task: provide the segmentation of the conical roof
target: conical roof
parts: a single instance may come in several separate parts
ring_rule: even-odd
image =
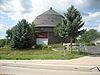
[[[42,14],[40,15],[49,14],[60,15],[60,14],[52,9],[52,6],[50,9]]]
[[[46,27],[44,26],[49,27],[53,27],[57,25],[58,23],[63,22],[61,21],[65,18],[64,17],[55,11],[51,8],[49,10],[38,16],[36,18],[34,21],[34,22],[36,25],[36,27],[44,27],[42,26]]]

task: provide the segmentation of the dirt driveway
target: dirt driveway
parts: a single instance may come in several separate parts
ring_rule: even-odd
[[[92,66],[92,65],[95,66],[100,66],[100,57],[86,56],[85,57],[77,58],[78,59],[66,60],[0,60],[0,63],[19,63],[32,64],[48,64],[61,65],[81,65],[86,66],[84,65],[89,66],[87,65]]]

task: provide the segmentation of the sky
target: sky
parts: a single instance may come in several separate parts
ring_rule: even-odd
[[[37,16],[50,9],[51,6],[54,10],[63,15],[71,5],[74,5],[76,9],[77,8],[79,10],[83,18],[83,20],[85,23],[83,27],[83,29],[87,29],[87,30],[91,29],[95,29],[99,31],[100,31],[100,0],[0,0],[0,39],[5,38],[6,34],[6,30],[9,29],[10,29],[18,23],[18,21],[22,20],[20,19],[26,19],[30,24],[33,20],[34,22],[34,20],[36,17]]]

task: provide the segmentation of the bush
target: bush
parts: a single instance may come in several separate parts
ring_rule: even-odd
[[[6,39],[1,39],[0,42],[0,47],[4,47],[6,44]]]
[[[48,47],[48,45],[35,45],[35,48],[38,49],[47,49]]]
[[[35,48],[38,49],[43,49],[41,50],[45,49],[50,50],[53,48],[63,48],[63,45],[61,44],[53,44],[49,45],[35,45]]]
[[[95,46],[95,43],[85,43],[86,46]]]
[[[48,49],[48,45],[42,45],[42,51],[44,49]]]
[[[52,48],[64,47],[63,46],[62,44],[52,44],[52,46],[51,44]]]

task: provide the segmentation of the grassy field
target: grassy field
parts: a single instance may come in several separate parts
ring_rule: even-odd
[[[88,55],[84,53],[80,53],[76,51],[72,52],[73,53],[67,52],[65,57],[63,51],[64,50],[59,51],[45,50],[34,49],[20,50],[13,49],[7,48],[1,48],[0,51],[0,59],[6,59],[21,60],[25,60],[40,59],[72,59],[77,58]]]

